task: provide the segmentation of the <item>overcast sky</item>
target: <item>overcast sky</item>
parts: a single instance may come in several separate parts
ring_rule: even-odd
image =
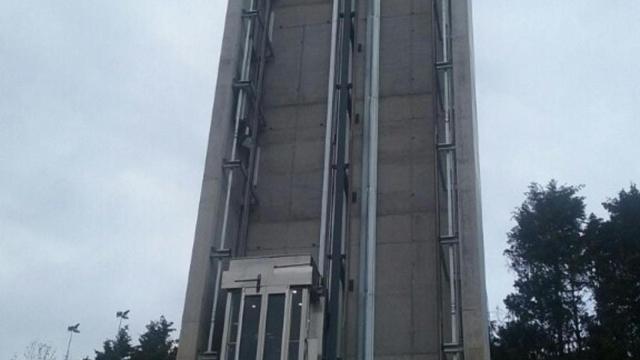
[[[226,0],[155,1],[0,0],[0,360],[8,359],[35,339],[55,345],[62,360],[66,346],[66,326],[79,321],[81,332],[73,342],[72,360],[88,355],[117,330],[116,310],[131,309],[130,327],[135,340],[148,321],[163,315],[176,323],[180,321],[196,215],[220,46]],[[501,304],[513,281],[502,255],[513,209],[521,202],[528,183],[558,179],[561,183],[584,184],[589,210],[604,216],[600,203],[634,181],[640,181],[640,77],[639,0],[476,0],[474,26],[488,290],[491,309]]]

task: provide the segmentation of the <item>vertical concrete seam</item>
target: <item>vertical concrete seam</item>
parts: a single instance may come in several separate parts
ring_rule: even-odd
[[[361,294],[361,318],[359,322],[360,358],[364,360],[374,360],[375,315],[376,250],[377,212],[378,139],[379,76],[380,24],[380,0],[369,0],[367,13],[367,42],[365,84],[365,113],[363,125],[363,164],[361,218],[361,260],[365,261],[360,266],[361,286],[363,290]]]

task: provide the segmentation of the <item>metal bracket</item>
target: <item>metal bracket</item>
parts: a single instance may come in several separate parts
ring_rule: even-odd
[[[243,90],[246,91],[249,96],[253,99],[255,99],[256,90],[255,90],[253,82],[250,80],[235,80],[232,86],[235,89]]]
[[[253,17],[259,15],[259,11],[257,10],[249,10],[243,9],[242,12],[242,17]]]
[[[241,160],[225,160],[223,163],[223,169],[226,170],[232,170],[240,169],[242,173],[246,178],[247,174],[247,171]]]
[[[448,354],[462,353],[463,351],[463,347],[458,343],[447,343],[443,344],[443,351]]]
[[[216,351],[213,351],[209,352],[205,352],[201,353],[198,357],[198,360],[219,360],[219,355]]]
[[[235,280],[235,282],[239,283],[252,282],[256,282],[256,291],[258,292],[260,291],[261,283],[261,274],[258,274],[256,278],[248,279]]]
[[[437,70],[448,70],[453,68],[453,66],[452,62],[448,61],[444,61],[446,62],[436,62],[435,66]]]
[[[457,234],[455,234],[453,235],[440,236],[439,239],[439,244],[444,245],[455,245],[459,244],[459,238]]]
[[[274,265],[274,269],[286,268],[301,267],[306,266],[310,266],[313,264],[308,262],[306,263],[289,264],[285,265]]]
[[[438,150],[447,151],[451,151],[455,150],[456,146],[455,143],[439,143],[441,144],[437,144],[436,146]]]
[[[225,160],[223,164],[223,169],[232,169],[239,168],[242,166],[242,162],[239,160],[232,160],[234,161],[229,160]]]
[[[231,250],[229,249],[217,249],[213,247],[211,249],[210,258],[213,259],[219,259],[230,258],[231,256]]]

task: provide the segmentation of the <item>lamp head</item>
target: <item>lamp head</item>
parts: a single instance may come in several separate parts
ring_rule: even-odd
[[[80,333],[79,328],[80,323],[77,323],[77,324],[70,326],[66,329],[70,332],[76,333]]]

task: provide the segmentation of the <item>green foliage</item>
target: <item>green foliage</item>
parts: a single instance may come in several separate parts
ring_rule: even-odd
[[[115,340],[107,340],[103,342],[103,351],[95,351],[96,355],[94,360],[118,360],[129,359],[131,354],[133,350],[131,343],[131,339],[128,333],[128,328],[129,327],[125,326],[120,329],[117,335]]]
[[[607,221],[591,216],[585,235],[589,244],[588,255],[591,266],[591,285],[595,302],[596,321],[592,327],[591,346],[598,359],[640,359],[640,193],[635,185],[628,191],[622,190],[617,197],[603,204],[611,217]]]
[[[577,195],[581,187],[559,186],[554,180],[544,187],[534,184],[530,186],[524,202],[514,213],[516,225],[508,235],[508,248],[505,252],[516,275],[515,292],[504,299],[509,313],[507,321],[501,324],[492,324],[491,343],[493,360],[527,360],[584,359],[613,360],[640,359],[640,192],[634,185],[603,204],[611,217],[606,221],[593,215],[586,217],[584,199]]]
[[[491,342],[491,352],[493,360],[523,360],[546,359],[544,353],[541,349],[552,347],[553,343],[551,337],[538,325],[518,320],[514,320],[506,323],[501,326],[497,324],[492,324]]]
[[[580,187],[560,186],[552,180],[546,187],[532,183],[522,206],[513,214],[517,224],[508,235],[508,248],[505,252],[517,277],[514,286],[517,292],[505,298],[505,304],[511,317],[510,321],[498,331],[501,341],[522,349],[526,355],[525,359],[544,359],[565,358],[575,355],[579,357],[585,346],[584,341],[586,326],[589,319],[583,297],[587,284],[584,260],[585,244],[581,236],[585,217],[584,199],[577,195]]]
[[[172,322],[169,322],[162,316],[159,321],[151,321],[146,327],[147,331],[139,337],[139,346],[136,347],[131,358],[133,360],[175,360],[177,353],[177,345],[176,341],[171,339],[171,334],[174,330]]]
[[[163,316],[157,321],[151,321],[146,327],[146,331],[139,338],[137,346],[131,346],[131,338],[128,333],[128,327],[126,326],[120,329],[115,340],[106,340],[103,344],[103,351],[95,351],[96,355],[94,360],[175,360],[177,353],[177,341],[171,338],[171,333],[175,331],[173,327],[173,323],[167,321]]]

